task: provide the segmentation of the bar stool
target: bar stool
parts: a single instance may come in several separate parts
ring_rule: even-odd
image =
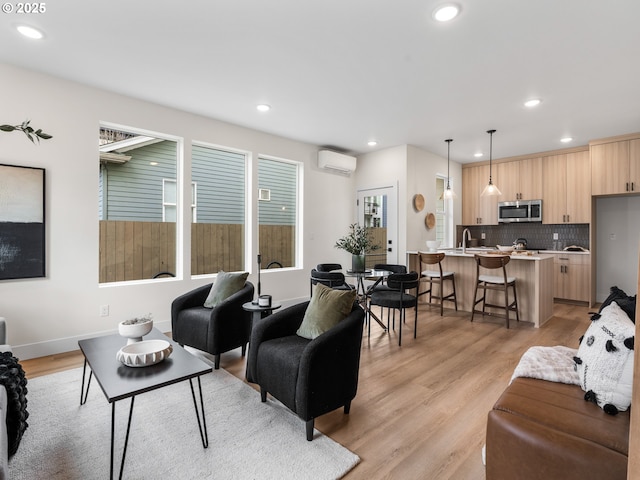
[[[471,321],[473,321],[475,313],[494,316],[506,319],[506,327],[509,328],[509,311],[515,311],[517,321],[519,322],[519,318],[516,289],[516,277],[507,277],[506,266],[509,262],[511,257],[508,255],[482,255],[476,254],[474,256],[477,266],[477,279]],[[504,304],[500,305],[488,303],[486,301],[487,290],[504,291]],[[487,269],[502,269],[502,275],[480,275],[480,267]],[[499,315],[492,313],[486,311],[486,307],[505,309],[505,315]],[[513,288],[513,301],[509,303],[508,287]],[[483,289],[483,294],[481,298],[477,298],[478,289]],[[476,305],[482,301],[482,310],[477,310]]]
[[[445,253],[441,252],[437,253],[427,253],[419,252],[421,274],[420,281],[429,284],[428,290],[420,293],[419,296],[429,293],[429,304],[432,304],[432,298],[440,299],[440,315],[443,316],[443,308],[444,301],[450,301],[454,302],[455,310],[458,311],[457,303],[456,290],[454,272],[443,271],[441,263],[445,257]],[[452,287],[452,292],[445,296],[444,293],[444,281],[451,281]],[[433,294],[433,283],[440,285],[438,297]],[[439,270],[430,270],[423,267],[426,265],[437,265]]]

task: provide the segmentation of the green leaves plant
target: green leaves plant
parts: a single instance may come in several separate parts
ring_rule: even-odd
[[[47,140],[53,138],[52,136],[42,131],[42,129],[34,130],[30,125],[30,120],[26,120],[18,125],[0,125],[0,131],[9,132],[18,131],[22,131],[33,144],[35,144],[36,139],[39,143],[40,139]]]
[[[354,255],[360,255],[374,251],[380,248],[380,245],[374,243],[370,230],[366,227],[354,223],[349,226],[349,234],[337,240],[335,247],[336,248],[342,249]]]

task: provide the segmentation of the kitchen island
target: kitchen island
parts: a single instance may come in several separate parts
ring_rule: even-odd
[[[527,252],[513,252],[509,263],[506,267],[508,275],[517,277],[516,283],[520,321],[531,322],[537,329],[541,326],[553,315],[554,261],[552,256]],[[455,276],[458,310],[467,311],[470,315],[473,308],[476,282],[476,263],[473,254],[491,254],[487,250],[467,248],[464,254],[460,249],[442,250],[446,255],[442,262],[443,270],[455,272]],[[408,271],[421,272],[418,251],[408,251],[407,256]],[[421,301],[428,302],[428,296],[421,296]],[[496,298],[495,302],[503,303],[505,301]],[[432,265],[432,269],[436,270],[438,265]],[[497,314],[505,311],[496,310]],[[447,283],[444,288],[450,288]],[[477,316],[478,321],[483,317]],[[453,306],[446,303],[446,307]],[[495,294],[499,292],[489,292]]]

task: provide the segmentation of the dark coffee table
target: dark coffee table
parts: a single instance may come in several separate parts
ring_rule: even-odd
[[[116,354],[120,348],[126,345],[128,339],[116,334],[82,340],[77,342],[85,358],[83,372],[80,405],[86,402],[92,376],[95,376],[108,402],[112,404],[111,427],[111,447],[110,478],[113,479],[114,467],[115,407],[116,401],[131,398],[128,421],[120,468],[119,478],[122,478],[133,411],[135,396],[189,379],[189,381],[201,438],[204,448],[209,447],[200,376],[212,371],[212,367],[188,352],[155,328],[143,338],[144,340],[157,339],[165,340],[172,344],[173,351],[169,357],[157,364],[144,367],[127,367],[116,359]],[[197,377],[200,401],[200,411],[199,411],[192,379]],[[88,364],[90,371],[85,392],[85,377]]]

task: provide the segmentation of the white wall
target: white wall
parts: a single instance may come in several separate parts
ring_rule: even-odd
[[[187,250],[181,270],[185,278],[102,286],[98,286],[98,156],[97,141],[99,125],[101,121],[173,135],[184,139],[185,151],[183,185],[188,186],[190,143],[196,140],[250,151],[253,162],[262,154],[304,162],[303,199],[303,269],[282,271],[271,270],[262,274],[262,291],[286,302],[308,297],[308,278],[311,267],[336,255],[334,243],[352,220],[352,211],[343,207],[353,202],[355,179],[320,171],[317,166],[317,147],[115,94],[7,65],[0,64],[0,102],[2,106],[0,123],[16,124],[28,119],[55,138],[33,146],[21,132],[0,133],[0,163],[46,168],[46,278],[0,281],[0,315],[7,318],[9,339],[17,356],[24,359],[76,349],[78,340],[100,333],[116,331],[118,321],[150,312],[161,329],[170,330],[170,305],[173,298],[195,287],[212,281],[212,277],[189,278],[187,267],[191,263]],[[256,282],[255,268],[257,229],[250,226],[252,238],[248,254],[251,281]],[[110,305],[110,315],[102,318],[98,315],[99,305]],[[257,185],[257,167],[250,172],[253,185]],[[255,222],[257,208],[254,200],[251,222]],[[191,244],[187,227],[183,245]]]
[[[398,263],[406,262],[406,251],[426,250],[426,239],[435,239],[435,229],[428,230],[424,222],[427,212],[435,212],[436,201],[435,186],[436,175],[447,175],[447,159],[407,144],[362,155],[358,160],[356,175],[356,189],[382,187],[394,183],[398,188]],[[455,162],[450,162],[451,187],[461,193],[461,165]],[[454,226],[461,223],[461,202],[459,198],[453,201],[453,218]],[[413,206],[413,198],[418,192],[425,197],[425,208],[420,212],[416,212]]]
[[[415,147],[411,146],[408,150],[408,171],[406,208],[407,212],[407,251],[426,250],[426,240],[435,240],[436,234],[435,228],[427,229],[425,223],[425,217],[430,212],[435,213],[437,200],[435,180],[437,175],[447,177],[447,159]],[[455,226],[461,224],[461,189],[462,185],[461,164],[451,161],[450,166],[450,184],[452,189],[459,196],[452,201],[453,209],[453,238],[455,238]],[[413,206],[413,196],[418,193],[423,195],[425,199],[425,208],[418,213]]]
[[[597,198],[596,203],[596,254],[597,258],[596,275],[596,301],[601,302],[608,298],[610,286],[617,286],[625,291],[629,295],[637,294],[637,273],[638,243],[640,236],[640,196],[628,196],[626,197],[615,197]]]
[[[403,145],[372,152],[358,157],[356,176],[356,190],[379,188],[392,186],[396,188],[398,193],[397,214],[397,226],[398,230],[397,247],[397,263],[405,263],[406,253],[406,211],[405,207],[407,166],[407,146]],[[353,203],[353,222],[357,220],[356,192],[354,192]]]

